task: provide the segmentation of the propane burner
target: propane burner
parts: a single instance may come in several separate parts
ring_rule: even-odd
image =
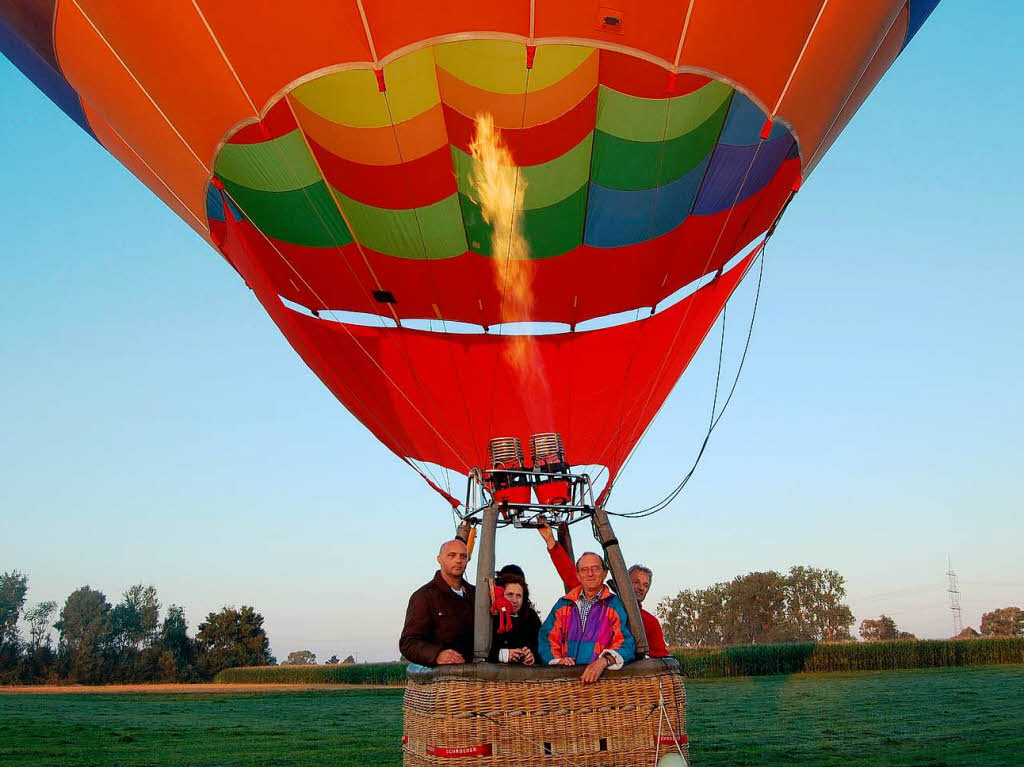
[[[530,450],[535,473],[569,474],[569,465],[565,459],[565,453],[561,435],[557,433],[538,433],[530,437]],[[570,491],[569,482],[565,479],[554,479],[538,478],[534,486],[538,502],[543,505],[559,505],[568,503],[570,499]]]
[[[515,437],[498,437],[488,440],[488,455],[491,469],[512,468],[523,468],[524,454],[520,440]]]
[[[490,468],[486,475],[494,500],[498,502],[519,503],[530,503],[530,488],[527,475],[524,470],[522,443],[515,437],[496,437],[488,441],[488,453]]]

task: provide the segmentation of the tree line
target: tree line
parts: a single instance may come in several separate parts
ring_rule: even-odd
[[[191,682],[208,680],[227,667],[275,664],[263,626],[264,618],[250,606],[228,607],[209,613],[192,637],[182,606],[170,605],[163,611],[155,587],[140,584],[129,587],[115,605],[101,592],[86,585],[72,592],[60,607],[55,601],[42,601],[27,608],[28,577],[17,571],[0,573],[0,684],[76,683],[89,684],[143,682]],[[28,625],[27,638],[19,628],[19,621]],[[57,644],[53,644],[52,629],[58,632]]]
[[[851,629],[856,620],[846,601],[845,578],[836,570],[794,565],[785,575],[775,571],[753,572],[701,589],[687,589],[659,601],[656,609],[669,646],[718,646],[804,642],[852,641]],[[1024,611],[1017,607],[1006,607],[983,614],[980,633],[966,628],[959,638],[974,636],[1024,636]],[[915,638],[913,634],[900,630],[892,618],[886,614],[861,621],[859,632],[863,641],[883,641]]]

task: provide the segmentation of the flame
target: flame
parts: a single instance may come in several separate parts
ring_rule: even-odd
[[[492,227],[491,248],[494,281],[501,300],[500,311],[501,322],[525,321],[531,319],[534,302],[533,286],[533,269],[528,242],[523,231],[523,214],[526,183],[509,150],[504,144],[490,114],[477,114],[475,121],[475,136],[470,146],[474,165],[469,179],[484,220]],[[550,409],[549,389],[539,350],[532,335],[513,336],[504,349],[504,357],[517,374],[529,401]]]
[[[478,114],[475,121],[476,132],[470,148],[474,163],[470,178],[484,220],[492,227],[491,250],[496,286],[501,297],[500,317],[502,322],[519,321],[529,318],[533,307],[532,266],[529,257],[529,245],[523,232],[522,215],[526,184],[494,125],[491,114]]]

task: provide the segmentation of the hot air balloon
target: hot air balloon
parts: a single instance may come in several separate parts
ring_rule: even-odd
[[[807,176],[929,15],[939,0],[689,0],[678,2],[527,0],[493,3],[464,0],[293,0],[288,4],[234,0],[121,4],[94,0],[0,0],[0,50],[53,101],[163,200],[234,268],[306,364],[373,435],[418,472],[458,511],[466,538],[479,528],[478,579],[493,573],[496,526],[533,524],[541,513],[557,523],[592,522],[619,584],[630,582],[604,507],[620,471]],[[687,759],[682,684],[671,662],[642,661],[585,694],[560,671],[486,670],[487,663],[415,680],[407,694],[405,760],[412,766],[472,755],[478,764],[523,764],[547,760],[608,765],[651,763],[668,749]],[[433,480],[432,466],[468,476],[465,502]],[[465,715],[472,710],[520,710],[519,726]],[[628,587],[622,592],[634,628],[639,626],[637,603]],[[594,705],[610,713],[581,723],[578,708]],[[504,725],[533,733],[512,743],[501,733]],[[487,657],[488,631],[480,630],[474,656]],[[601,488],[579,466],[601,467]],[[639,656],[647,650],[642,628],[635,629]]]

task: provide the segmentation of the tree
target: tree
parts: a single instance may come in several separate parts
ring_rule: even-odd
[[[356,661],[353,655],[349,655],[342,661],[342,665],[348,665],[355,664]]]
[[[795,565],[786,576],[774,571],[750,573],[704,589],[680,591],[676,596],[663,599],[656,608],[669,645],[711,645],[848,639],[855,618],[845,602],[845,581],[837,571]]]
[[[263,629],[264,618],[250,606],[242,606],[240,610],[232,607],[225,607],[217,613],[209,613],[205,621],[200,624],[196,639],[203,671],[211,677],[223,669],[232,667],[269,665],[275,662],[269,651],[269,641]]]
[[[724,630],[724,641],[728,644],[748,644],[777,642],[791,639],[785,627],[786,585],[784,577],[774,571],[752,573],[732,579],[726,590]]]
[[[288,654],[287,659],[284,664],[291,665],[316,665],[316,656],[311,650],[303,649],[304,650],[294,651]]]
[[[74,681],[93,683],[104,681],[105,670],[104,666],[105,656],[109,648],[112,609],[104,594],[87,586],[83,586],[68,596],[55,627],[60,633],[58,653],[70,679]]]
[[[56,602],[51,600],[42,602],[25,611],[24,616],[30,627],[30,649],[34,651],[42,647],[49,647],[51,642],[50,631],[54,614],[57,608]]]
[[[891,617],[883,614],[877,619],[866,619],[861,622],[859,630],[862,639],[866,641],[891,641],[899,638],[899,631],[895,622]]]
[[[330,665],[334,665],[339,664],[339,660],[336,654],[333,654],[330,658],[325,661],[325,664]]]
[[[955,639],[972,639],[981,636],[979,632],[972,627],[968,626],[963,629],[960,633],[956,635]]]
[[[137,652],[155,641],[159,627],[159,607],[155,587],[138,584],[132,586],[122,594],[122,600],[114,607],[112,615],[112,643],[126,662],[131,652]]]
[[[855,620],[850,607],[842,602],[846,595],[844,578],[835,570],[798,566],[793,566],[786,577],[786,620],[789,637],[795,641],[824,641],[850,639],[850,630]]]
[[[1024,610],[1014,606],[1009,606],[986,613],[982,615],[980,628],[981,634],[989,636],[1017,636],[1024,635]]]
[[[667,643],[672,646],[685,645],[720,645],[724,643],[724,623],[726,584],[720,583],[703,590],[683,590],[673,597],[667,597],[661,600],[656,609],[658,615],[661,620]]]
[[[156,643],[160,650],[158,665],[161,678],[167,681],[191,681],[197,677],[196,662],[196,643],[188,636],[188,624],[182,607],[177,605],[169,605]]]
[[[26,599],[27,591],[27,576],[15,570],[8,572],[0,573],[0,646],[9,645],[17,645],[20,639],[17,628],[17,624]]]

